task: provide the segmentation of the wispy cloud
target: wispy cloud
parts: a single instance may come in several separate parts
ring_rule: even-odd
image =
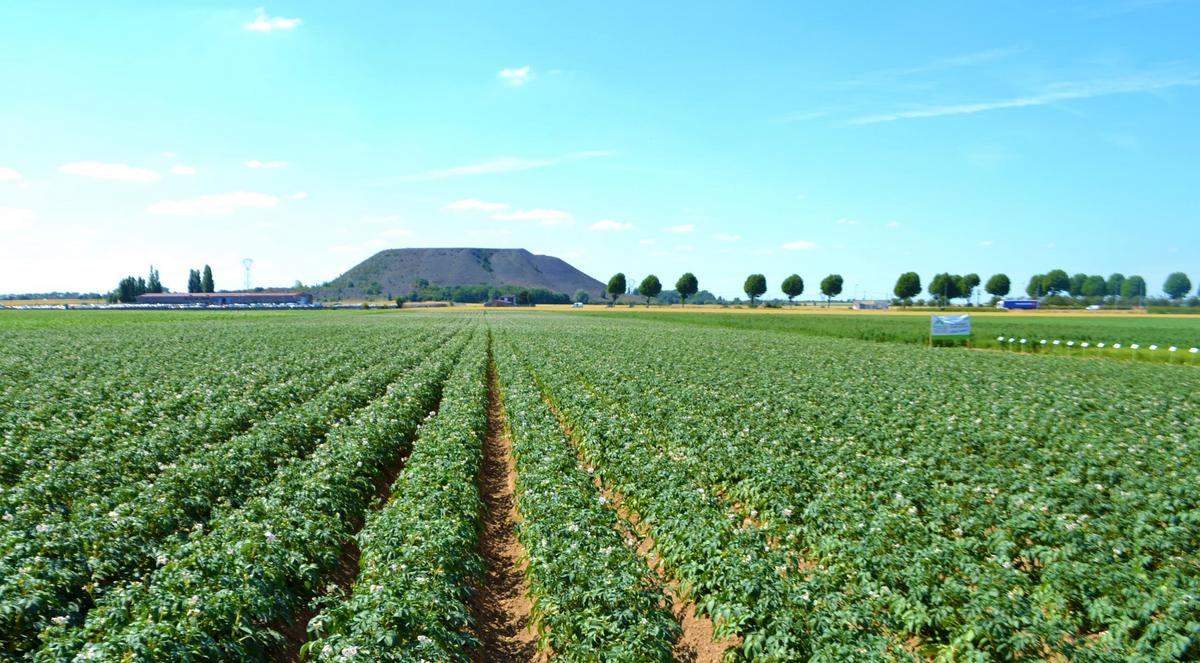
[[[446,209],[460,211],[466,210],[479,211],[497,211],[510,208],[509,204],[500,202],[490,202],[474,199],[462,199],[446,205]]]
[[[896,79],[973,66],[1007,58],[1024,52],[1026,48],[1014,47],[981,50],[948,56],[914,66],[883,69],[852,79],[839,82],[840,87],[860,87],[879,84]]]
[[[240,209],[249,208],[263,209],[276,207],[281,200],[277,197],[269,194],[249,192],[234,192],[203,196],[191,199],[156,202],[145,209],[147,213],[158,215],[177,216],[230,216]]]
[[[9,232],[26,229],[32,226],[35,215],[32,209],[20,208],[0,207],[0,231],[5,232]]]
[[[631,230],[634,226],[630,223],[624,223],[609,219],[604,219],[591,224],[589,228],[595,231],[624,231]]]
[[[267,14],[264,8],[261,7],[256,9],[256,16],[254,20],[243,24],[243,29],[253,32],[269,32],[275,30],[290,30],[296,28],[302,23],[302,19],[298,18],[294,18],[272,17]]]
[[[287,161],[279,160],[262,161],[255,159],[244,162],[244,166],[251,169],[282,169],[288,167],[289,163]]]
[[[1003,109],[1039,106],[1064,101],[1104,96],[1149,92],[1179,87],[1200,85],[1200,75],[1192,73],[1184,75],[1145,75],[1111,80],[1087,82],[1065,82],[1050,86],[1038,93],[1026,96],[983,102],[937,106],[913,110],[857,117],[849,121],[851,125],[875,124],[900,120],[971,114]]]
[[[836,225],[844,225],[851,226],[856,225],[859,223],[853,219],[844,218],[840,218],[836,220]]]
[[[886,227],[891,228],[896,228],[900,227],[900,223],[895,221],[891,221],[886,224]]]
[[[731,234],[720,233],[713,235],[713,238],[719,241],[727,242],[740,241],[742,238],[742,236],[737,234]]]
[[[519,68],[507,68],[499,70],[498,75],[503,81],[512,86],[521,86],[529,82],[534,77],[530,66],[527,65]]]
[[[807,250],[816,248],[816,243],[808,240],[798,240],[796,241],[788,242],[781,245],[781,248],[788,250]]]
[[[309,194],[304,191],[300,191],[295,193],[290,196],[293,200],[304,200],[308,198]]]
[[[0,181],[16,181],[22,179],[22,177],[20,173],[14,169],[5,167],[0,167]]]
[[[508,173],[548,167],[570,161],[610,156],[611,152],[597,150],[596,151],[574,152],[559,157],[543,159],[534,159],[506,156],[472,164],[432,170],[422,173],[389,178],[393,181],[414,182],[435,180],[456,177]]]
[[[493,219],[504,221],[533,221],[545,226],[550,226],[566,224],[572,220],[572,216],[565,211],[553,209],[531,209],[500,213],[492,215]]]
[[[981,240],[979,243],[980,246],[987,247],[994,245],[994,241],[989,239],[990,240]]]
[[[58,169],[60,173],[86,177],[105,180],[145,183],[155,182],[161,179],[160,173],[151,170],[133,167],[128,165],[97,162],[71,162],[63,165]]]
[[[666,232],[680,234],[692,233],[695,229],[695,224],[680,224],[667,227],[663,229]]]
[[[778,116],[772,119],[773,122],[781,124],[806,122],[822,118],[829,115],[829,111],[802,111]]]
[[[173,175],[189,176],[195,175],[198,172],[196,168],[184,165],[175,165],[169,170]]]

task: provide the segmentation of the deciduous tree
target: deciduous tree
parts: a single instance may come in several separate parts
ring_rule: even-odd
[[[1182,298],[1190,292],[1192,286],[1190,280],[1184,272],[1174,272],[1169,275],[1165,281],[1163,287],[1163,291],[1173,300],[1177,300]]]
[[[648,308],[651,299],[658,296],[662,289],[661,283],[657,276],[652,274],[645,277],[639,285],[639,290],[640,294],[646,297],[646,305]]]
[[[681,298],[682,306],[686,306],[686,299],[690,297],[698,292],[698,282],[695,276],[690,272],[685,272],[678,280],[676,284],[676,289]]]
[[[789,303],[793,303],[794,298],[802,294],[804,290],[804,283],[802,278],[798,274],[793,274],[782,280],[781,289],[788,298]]]
[[[607,292],[611,299],[611,303],[615,304],[620,295],[625,293],[627,285],[624,273],[617,273],[611,277],[607,285]]]
[[[1002,298],[1009,294],[1011,287],[1011,281],[1007,275],[1002,273],[998,273],[989,278],[985,286],[985,290],[990,294],[998,298]]]
[[[827,301],[827,308],[832,298],[841,294],[843,286],[843,279],[841,275],[837,274],[830,274],[822,280],[820,286],[822,294],[826,297]]]
[[[755,305],[756,298],[765,293],[767,288],[765,276],[761,274],[750,274],[744,282],[744,292],[750,297],[750,304],[753,309]]]
[[[202,292],[209,293],[215,292],[215,288],[212,271],[210,266],[206,264],[203,269],[202,284]]]
[[[912,298],[918,295],[921,291],[921,284],[919,275],[915,272],[910,271],[900,275],[894,287],[894,293],[896,297],[904,301],[905,305],[909,305]]]

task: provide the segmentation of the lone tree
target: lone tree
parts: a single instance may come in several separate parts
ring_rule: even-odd
[[[678,280],[676,284],[676,290],[681,297],[682,306],[686,306],[686,301],[688,297],[695,295],[698,291],[698,282],[695,276],[690,272],[685,272]]]
[[[801,295],[804,290],[804,283],[802,278],[798,274],[793,274],[782,280],[781,288],[784,293],[788,297],[789,303],[794,305],[794,298]]]
[[[1177,300],[1182,298],[1190,292],[1192,286],[1190,281],[1186,274],[1182,272],[1174,272],[1169,275],[1163,285],[1163,291],[1173,300]]]
[[[1123,298],[1130,299],[1145,297],[1147,291],[1145,280],[1140,275],[1132,275],[1123,281],[1121,289],[1121,295]]]
[[[662,289],[662,285],[657,276],[651,274],[644,278],[638,288],[641,295],[646,296],[646,306],[649,307],[651,299],[658,296]]]
[[[573,297],[573,302],[577,303],[586,304],[589,302],[590,296],[586,291],[582,289],[578,289],[575,293]]]
[[[821,281],[820,288],[822,293],[827,299],[826,307],[828,307],[831,299],[841,294],[843,286],[843,277],[838,274],[830,274]]]
[[[921,284],[919,275],[915,272],[910,271],[900,275],[896,283],[893,291],[896,297],[904,302],[906,306],[911,304],[911,299],[921,292]]]
[[[755,306],[755,300],[767,291],[767,286],[765,276],[761,274],[752,274],[747,277],[743,289],[750,299],[750,304],[752,308]]]
[[[1011,282],[1009,278],[1006,274],[1000,273],[990,277],[985,286],[985,290],[996,298],[1001,299],[1007,295],[1011,289]]]
[[[963,279],[959,276],[946,273],[941,273],[934,276],[929,286],[928,291],[938,302],[940,306],[946,306],[950,300],[955,299],[961,296],[960,289],[960,285]]]
[[[209,293],[215,292],[215,288],[214,284],[212,271],[210,266],[206,264],[203,269],[202,284],[202,292]]]
[[[1092,275],[1087,277],[1081,287],[1081,295],[1085,297],[1094,298],[1101,298],[1105,296],[1107,291],[1107,286],[1104,277],[1099,275]]]
[[[201,277],[199,270],[191,269],[189,271],[188,286],[188,293],[197,293],[202,292],[203,287]]]
[[[980,278],[977,274],[971,273],[959,279],[959,297],[969,301],[975,288],[979,286],[980,282]]]
[[[625,293],[627,285],[624,273],[616,273],[609,281],[607,285],[607,292],[611,299],[610,305],[615,304],[619,296]]]

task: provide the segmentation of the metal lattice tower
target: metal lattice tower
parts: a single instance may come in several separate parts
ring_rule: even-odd
[[[253,259],[249,258],[245,258],[242,262],[244,269],[244,289],[247,291],[251,289],[251,267],[253,263]]]

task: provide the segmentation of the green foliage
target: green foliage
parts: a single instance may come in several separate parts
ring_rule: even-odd
[[[610,279],[607,284],[606,291],[614,304],[618,298],[625,293],[627,287],[626,278],[623,273],[615,273]]]
[[[958,286],[959,297],[965,299],[970,300],[975,288],[979,287],[981,280],[977,274],[971,273],[959,279]]]
[[[797,274],[792,274],[784,279],[781,285],[781,289],[790,302],[796,297],[801,295],[804,290],[804,283],[802,278]]]
[[[575,293],[572,299],[573,303],[578,303],[587,304],[590,299],[588,292],[582,289],[578,289]]]
[[[1052,295],[1070,291],[1071,283],[1070,278],[1063,269],[1055,269],[1044,275],[1042,282],[1042,288],[1043,294]]]
[[[963,280],[961,276],[945,273],[941,273],[934,276],[929,285],[928,291],[938,302],[942,306],[948,305],[949,301],[963,296],[961,292],[961,286]]]
[[[639,285],[638,290],[641,295],[647,298],[646,304],[649,306],[650,300],[657,296],[662,290],[662,286],[657,276],[652,274],[645,277]]]
[[[907,272],[900,275],[894,287],[893,291],[896,297],[907,303],[914,297],[921,292],[921,283],[919,275],[915,272]]]
[[[998,273],[989,278],[985,287],[986,292],[987,292],[995,297],[1002,298],[1008,295],[1011,289],[1011,282],[1008,276],[1002,273]]]
[[[750,274],[744,282],[743,291],[749,296],[751,308],[755,305],[755,300],[766,292],[767,286],[765,276],[761,274]]]
[[[1191,291],[1192,285],[1190,280],[1184,272],[1174,272],[1169,275],[1165,281],[1163,286],[1163,290],[1171,300],[1178,300],[1184,297]]]
[[[202,282],[202,287],[201,291],[207,293],[211,293],[215,292],[215,288],[212,271],[210,266],[206,264],[203,269]]]
[[[1095,298],[1107,295],[1107,283],[1103,276],[1095,275],[1087,276],[1080,289],[1081,295],[1085,297]]]
[[[188,293],[196,293],[203,292],[203,284],[199,270],[191,269],[189,271],[188,284]]]
[[[843,284],[843,279],[841,275],[837,274],[830,274],[821,281],[820,287],[822,294],[827,298],[827,303],[842,292]]]
[[[680,299],[681,304],[685,305],[688,298],[696,294],[698,290],[698,282],[696,277],[690,272],[685,272],[678,280],[676,284],[676,291]]]
[[[1039,298],[1045,294],[1046,294],[1044,286],[1045,274],[1036,274],[1031,277],[1026,289],[1026,294],[1031,298]]]
[[[146,292],[151,293],[162,293],[164,290],[160,279],[158,270],[151,266],[149,272],[149,274],[146,285]]]
[[[1121,297],[1128,299],[1133,299],[1147,296],[1147,292],[1146,281],[1139,275],[1132,275],[1122,281],[1121,290]]]
[[[1106,294],[1111,297],[1117,297],[1122,296],[1122,286],[1126,276],[1120,273],[1114,273],[1108,277],[1106,284]]]
[[[1078,297],[1082,296],[1083,284],[1089,276],[1083,273],[1077,273],[1069,277],[1068,294],[1073,297]]]

